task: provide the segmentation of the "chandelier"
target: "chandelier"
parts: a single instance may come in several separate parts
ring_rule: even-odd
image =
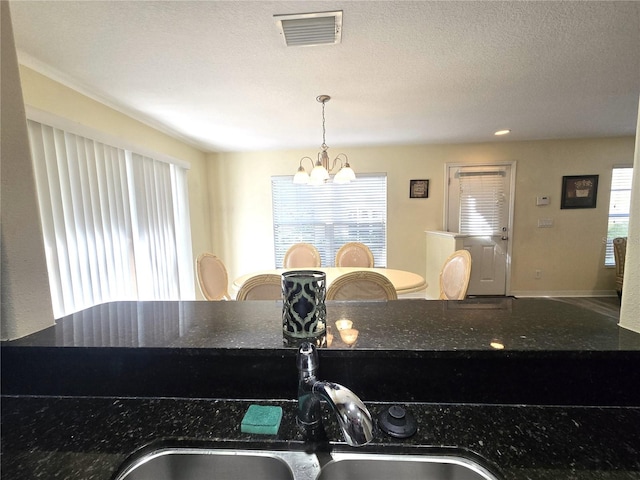
[[[301,159],[298,170],[293,179],[293,183],[302,184],[320,185],[328,181],[333,170],[339,165],[339,168],[333,179],[334,183],[342,184],[349,183],[356,178],[353,170],[350,166],[346,154],[340,153],[330,163],[325,137],[326,133],[325,126],[325,104],[331,97],[327,95],[320,95],[315,99],[322,104],[322,119],[323,141],[315,165],[311,158],[306,156]],[[309,160],[312,167],[310,175],[305,169],[302,164],[305,159]]]

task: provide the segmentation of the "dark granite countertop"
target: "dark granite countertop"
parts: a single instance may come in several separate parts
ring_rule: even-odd
[[[264,405],[281,405],[285,412],[278,435],[249,435],[240,432],[239,425],[250,402],[214,400],[103,398],[4,397],[2,404],[2,477],[14,480],[54,479],[110,480],[130,455],[150,445],[175,446],[192,445],[229,448],[303,449],[303,442],[295,423],[295,402],[288,400],[259,402]],[[369,451],[389,453],[417,453],[452,452],[480,461],[491,471],[504,480],[582,479],[640,479],[640,408],[604,408],[445,404],[403,404],[415,416],[419,426],[415,436],[404,440],[393,439],[376,429],[374,440],[370,445],[353,449],[342,441],[335,422],[325,411],[325,422],[328,438],[336,450]],[[372,402],[368,406],[375,417],[389,405]]]
[[[327,325],[332,327],[333,339],[330,349],[441,351],[472,351],[493,350],[492,343],[499,343],[508,351],[587,351],[640,350],[640,335],[617,326],[615,319],[576,305],[540,298],[518,298],[502,297],[453,301],[402,300],[385,302],[327,302]],[[281,301],[228,302],[196,302],[117,302],[100,305],[58,320],[55,326],[7,344],[16,346],[189,348],[244,349],[280,349],[289,346],[282,340]],[[356,344],[349,346],[341,341],[335,327],[335,320],[349,319],[359,332]]]
[[[407,405],[418,418],[419,432],[409,440],[393,440],[379,432],[365,450],[408,453],[450,449],[481,460],[502,479],[640,479],[640,335],[618,327],[615,319],[579,306],[551,300],[499,298],[453,302],[410,300],[377,303],[328,302],[328,326],[345,317],[360,331],[355,345],[345,345],[334,330],[334,341],[320,349],[320,377],[346,385],[357,393],[376,414],[393,402]],[[95,307],[62,319],[54,327],[19,340],[2,343],[2,473],[8,478],[112,479],[117,468],[132,454],[152,444],[202,444],[218,447],[296,449],[305,448],[295,424],[295,350],[281,335],[281,302],[119,302]],[[278,436],[251,436],[239,433],[240,420],[250,403],[282,405],[286,413]],[[347,449],[332,419],[325,422],[334,449]],[[503,350],[492,347],[491,342],[503,344]]]
[[[546,299],[495,298],[452,301],[327,302],[327,325],[335,327],[336,320],[348,318],[359,332],[355,345],[347,346],[334,328],[330,347],[325,339],[321,353],[323,374],[334,381],[348,385],[366,398],[382,401],[418,402],[539,404],[640,406],[640,371],[635,366],[640,360],[640,335],[618,326],[615,319],[579,306]],[[295,351],[283,337],[281,322],[281,301],[248,302],[119,302],[97,306],[57,321],[55,326],[25,338],[2,344],[2,393],[18,395],[140,396],[194,398],[279,398],[288,387],[287,380],[295,377]],[[490,344],[500,343],[504,349],[495,349]]]

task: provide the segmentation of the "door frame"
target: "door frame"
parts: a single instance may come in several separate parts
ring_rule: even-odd
[[[508,220],[509,224],[507,246],[505,282],[505,295],[511,295],[511,272],[514,224],[515,195],[516,179],[516,172],[517,160],[510,161],[473,163],[467,163],[457,162],[445,163],[444,168],[444,194],[443,219],[443,230],[449,232],[449,211],[449,195],[450,185],[449,178],[450,170],[454,168],[467,167],[499,167],[510,166],[510,178],[509,185],[510,191]]]

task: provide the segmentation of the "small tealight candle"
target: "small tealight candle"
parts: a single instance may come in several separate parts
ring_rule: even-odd
[[[336,326],[339,331],[345,330],[352,329],[353,323],[351,320],[345,319],[341,319],[335,322]]]
[[[351,345],[356,342],[359,332],[358,330],[354,329],[343,329],[339,331],[340,333],[341,338],[344,343],[348,345]]]

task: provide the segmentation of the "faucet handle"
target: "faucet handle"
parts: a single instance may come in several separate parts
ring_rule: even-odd
[[[318,354],[317,353],[316,348],[312,343],[308,342],[303,342],[300,346],[298,351],[297,358],[297,367],[300,372],[305,372],[312,373],[318,368],[319,364]]]

